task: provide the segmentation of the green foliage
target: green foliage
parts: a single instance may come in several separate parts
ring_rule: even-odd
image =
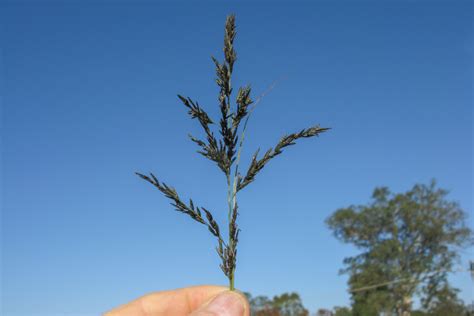
[[[334,316],[333,312],[332,311],[327,309],[322,308],[320,309],[316,312],[316,316]]]
[[[446,199],[447,191],[436,187],[436,183],[432,181],[429,185],[417,184],[408,192],[393,195],[388,188],[375,188],[370,204],[358,206],[352,206],[338,210],[327,219],[327,224],[339,240],[355,245],[360,251],[359,255],[345,259],[345,269],[341,271],[350,274],[349,284],[352,296],[354,315],[377,315],[381,312],[395,312],[400,315],[411,310],[412,296],[420,293],[425,307],[442,294],[440,290],[448,286],[447,274],[453,270],[459,247],[473,245],[472,231],[466,226],[466,214],[457,203]]]
[[[462,301],[458,298],[457,294],[458,290],[451,288],[448,286],[444,286],[438,290],[434,298],[427,307],[427,315],[432,316],[463,316],[472,315]]]
[[[353,316],[352,310],[346,307],[335,307],[334,310],[334,316]]]
[[[240,156],[248,120],[260,97],[255,104],[250,95],[251,91],[250,85],[239,88],[233,106],[231,101],[233,89],[231,82],[235,63],[237,59],[233,44],[236,35],[235,16],[231,15],[226,18],[224,37],[224,60],[220,62],[212,56],[216,71],[216,82],[219,88],[218,100],[221,116],[219,120],[219,131],[220,137],[216,137],[212,129],[214,121],[198,103],[190,98],[178,95],[180,100],[188,110],[191,119],[197,119],[202,128],[205,135],[205,140],[189,135],[190,139],[199,147],[198,153],[215,163],[221,171],[225,174],[227,187],[228,220],[227,239],[223,237],[222,230],[214,219],[212,213],[203,207],[196,207],[191,199],[188,204],[183,201],[174,188],[162,182],[151,172],[149,176],[137,172],[138,176],[150,183],[170,199],[172,204],[176,210],[187,215],[195,221],[206,226],[211,233],[218,240],[216,249],[221,261],[220,267],[229,280],[229,289],[234,290],[234,279],[237,257],[237,247],[240,229],[237,224],[238,210],[237,193],[242,189],[255,180],[256,176],[270,160],[281,154],[284,148],[295,144],[297,139],[314,137],[328,130],[317,125],[281,137],[275,147],[268,149],[262,157],[258,157],[258,150],[253,156],[246,174],[242,175],[239,171]]]
[[[249,293],[245,293],[249,301],[251,309],[251,315],[258,316],[308,316],[309,312],[304,307],[300,297],[297,293],[285,293],[281,295],[273,297],[273,299],[263,296],[252,297]]]

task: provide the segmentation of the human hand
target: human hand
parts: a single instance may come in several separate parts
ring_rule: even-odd
[[[104,316],[249,316],[249,306],[245,297],[237,292],[230,292],[227,287],[213,286],[196,286],[176,290],[157,292],[143,296],[129,303],[114,309],[104,314]]]

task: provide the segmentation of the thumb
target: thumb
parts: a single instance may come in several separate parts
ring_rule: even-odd
[[[248,304],[245,298],[241,295],[235,292],[229,291],[224,291],[219,294],[212,299],[207,303],[202,306],[197,310],[190,314],[189,316],[247,316],[249,312]]]

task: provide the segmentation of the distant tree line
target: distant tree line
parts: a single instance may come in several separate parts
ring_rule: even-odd
[[[335,307],[331,309],[320,309],[311,315],[309,310],[305,308],[300,297],[296,292],[292,293],[286,293],[270,298],[266,296],[258,296],[254,297],[249,293],[245,293],[250,303],[251,311],[251,316],[311,316],[348,316],[363,315],[360,310],[349,307]],[[411,316],[474,316],[474,305],[467,306],[452,293],[454,292],[450,292],[443,294],[428,310],[424,309],[411,311]],[[387,316],[394,316],[397,315],[393,312],[382,311],[377,314],[370,310],[368,315]]]
[[[313,315],[320,316],[474,316],[474,305],[466,306],[458,297],[458,291],[449,284],[448,275],[456,270],[456,262],[459,257],[459,250],[474,245],[473,231],[467,226],[467,215],[457,202],[447,200],[448,191],[437,188],[434,179],[429,185],[417,184],[407,192],[395,194],[385,187],[376,188],[368,204],[338,209],[325,221],[337,239],[355,246],[359,251],[358,255],[346,258],[341,272],[349,275],[348,285],[351,296],[351,306],[317,310]],[[304,307],[298,293],[286,293],[271,299],[265,296],[252,297],[247,292],[253,316],[310,316],[309,311]],[[421,305],[418,310],[413,310],[413,300],[415,296],[420,299]]]
[[[245,293],[249,301],[251,309],[251,315],[254,316],[309,316],[309,311],[304,307],[300,297],[297,293],[285,293],[279,296],[275,296],[271,299],[266,296],[258,296],[254,297],[249,293]]]
[[[371,316],[386,315],[411,316],[413,299],[416,295],[421,301],[425,315],[438,315],[440,310],[449,309],[455,313],[442,315],[463,315],[457,312],[463,308],[457,297],[457,290],[448,283],[448,275],[456,270],[456,262],[459,257],[459,250],[473,245],[473,234],[467,223],[467,215],[457,202],[447,200],[448,191],[437,188],[434,179],[429,185],[417,184],[407,192],[395,194],[385,187],[376,188],[373,193],[371,202],[365,205],[351,206],[340,209],[327,219],[328,226],[339,240],[353,245],[360,251],[358,255],[344,259],[343,273],[349,274],[349,285],[352,302],[353,316]]]

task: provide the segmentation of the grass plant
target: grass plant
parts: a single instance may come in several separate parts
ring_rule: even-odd
[[[207,227],[209,231],[217,240],[217,252],[221,260],[220,267],[228,279],[230,291],[235,289],[235,274],[240,227],[236,224],[239,213],[237,199],[237,194],[251,183],[268,162],[282,153],[284,148],[295,144],[297,139],[314,137],[328,130],[318,125],[303,129],[295,133],[288,134],[282,137],[274,147],[269,149],[260,157],[258,149],[252,157],[247,171],[243,175],[239,169],[241,162],[241,154],[244,143],[247,126],[250,117],[261,97],[254,102],[251,97],[251,86],[245,86],[238,88],[234,106],[231,99],[233,88],[231,81],[235,63],[237,58],[233,43],[236,35],[235,16],[230,14],[225,21],[224,48],[224,60],[221,62],[212,57],[216,70],[216,82],[219,88],[218,101],[221,115],[217,124],[198,103],[190,98],[178,94],[178,97],[187,109],[191,119],[197,119],[203,130],[204,138],[198,138],[189,134],[190,139],[199,147],[198,153],[215,163],[224,174],[226,179],[227,190],[228,220],[227,237],[225,238],[223,232],[213,216],[211,211],[203,207],[196,206],[191,198],[188,202],[184,201],[174,188],[162,182],[152,173],[147,174],[135,173],[140,177],[153,185],[169,199],[176,210],[187,215],[197,222]],[[219,133],[217,137],[213,131],[217,126]]]

